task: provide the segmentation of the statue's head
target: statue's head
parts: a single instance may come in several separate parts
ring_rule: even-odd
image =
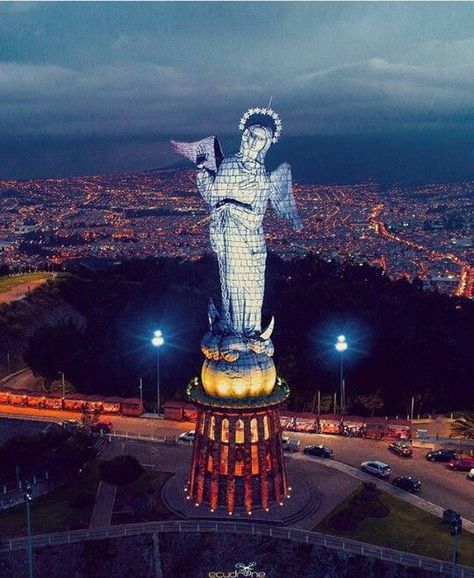
[[[249,160],[256,160],[263,163],[266,154],[272,142],[273,135],[270,128],[260,124],[253,124],[244,129],[241,141],[240,152],[243,158]]]
[[[242,117],[239,124],[240,131],[243,131],[240,151],[241,155],[249,160],[256,160],[263,163],[265,155],[272,143],[277,143],[282,130],[282,125],[278,115],[272,108],[250,108]]]

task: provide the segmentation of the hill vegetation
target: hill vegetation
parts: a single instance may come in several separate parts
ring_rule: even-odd
[[[474,303],[462,298],[453,298],[423,291],[420,283],[402,280],[391,282],[379,269],[324,261],[313,255],[289,262],[269,254],[263,325],[275,314],[275,361],[279,373],[287,379],[292,390],[291,409],[312,410],[316,389],[328,395],[337,390],[339,382],[339,357],[333,346],[337,335],[344,332],[350,345],[344,360],[347,392],[352,413],[369,413],[363,399],[377,393],[376,415],[406,415],[413,394],[415,398],[415,413],[468,409],[474,405],[472,338],[474,323]],[[159,357],[163,399],[183,399],[186,385],[193,376],[199,374],[202,361],[199,343],[207,328],[207,302],[210,296],[219,303],[217,264],[211,256],[205,256],[196,262],[168,259],[153,261],[130,261],[98,273],[81,269],[52,287],[42,287],[43,300],[54,298],[73,313],[67,322],[51,323],[36,328],[24,357],[34,371],[50,379],[57,379],[58,371],[64,371],[77,390],[87,393],[129,396],[138,396],[138,377],[144,378],[144,397],[152,400],[156,382],[156,352],[150,343],[152,332],[159,326],[166,340]],[[3,311],[0,319],[18,325],[11,313]]]

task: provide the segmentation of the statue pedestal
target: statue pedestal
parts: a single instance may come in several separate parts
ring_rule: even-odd
[[[197,380],[187,389],[191,401],[197,405],[198,411],[191,469],[188,486],[187,497],[197,505],[206,504],[214,511],[222,507],[229,513],[240,511],[250,512],[260,509],[268,510],[272,505],[281,503],[288,495],[288,484],[281,442],[279,407],[288,397],[288,388],[278,381],[272,393],[266,396],[238,399],[214,397],[207,394]]]

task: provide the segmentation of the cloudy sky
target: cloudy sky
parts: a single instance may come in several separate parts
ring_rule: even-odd
[[[270,97],[282,118],[287,138],[299,136],[338,138],[361,136],[437,135],[472,134],[474,126],[474,3],[467,2],[314,2],[242,2],[33,2],[0,2],[0,177],[40,176],[153,168],[174,160],[165,144],[168,136],[236,135],[239,117],[248,107],[266,105]]]

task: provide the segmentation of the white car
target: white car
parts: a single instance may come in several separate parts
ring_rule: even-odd
[[[61,422],[62,427],[63,427],[68,430],[74,430],[81,427],[82,423],[78,420],[72,419],[68,419]]]
[[[186,442],[190,443],[194,442],[195,436],[195,432],[196,431],[192,430],[191,431],[185,432],[179,435],[178,437],[178,441]]]
[[[287,436],[282,436],[282,449],[286,451],[293,452],[298,452],[299,450],[300,440],[296,439],[292,439]]]
[[[466,477],[467,477],[468,480],[474,481],[474,468],[472,468],[468,473]]]
[[[389,465],[383,462],[379,461],[368,461],[361,464],[361,470],[380,478],[386,478],[390,475],[391,471]]]

